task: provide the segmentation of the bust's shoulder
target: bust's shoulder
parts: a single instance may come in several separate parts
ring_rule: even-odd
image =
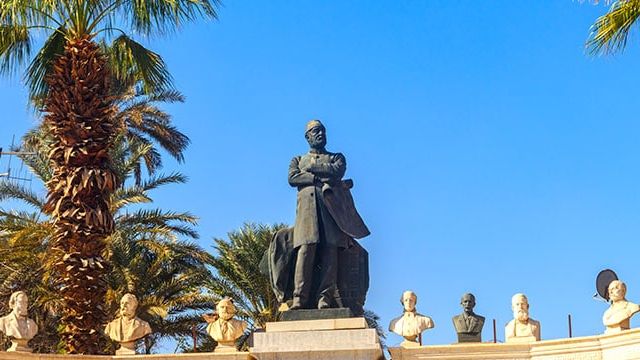
[[[640,305],[637,304],[632,302],[627,302],[627,309],[628,309],[632,312],[636,312],[640,311]]]
[[[508,328],[513,328],[513,327],[515,323],[515,319],[512,319],[504,326]]]
[[[418,318],[425,322],[429,323],[433,323],[433,321],[431,317],[429,316],[418,313],[416,313],[416,318]]]
[[[149,326],[148,322],[139,318],[140,317],[135,317],[134,319],[136,323],[140,325],[141,326]]]
[[[530,318],[529,318],[528,322],[531,326],[540,328],[540,322],[534,319]]]

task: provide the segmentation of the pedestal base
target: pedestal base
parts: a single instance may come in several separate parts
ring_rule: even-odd
[[[238,352],[236,348],[234,340],[230,342],[218,342],[218,344],[214,350],[214,353],[229,353]]]
[[[29,340],[27,339],[13,339],[11,340],[12,344],[7,350],[7,352],[25,352],[30,353],[34,350],[30,349],[27,344]]]
[[[290,310],[286,311],[281,314],[281,321],[315,320],[325,319],[350,318],[354,316],[349,308],[329,308],[327,309],[308,309]]]
[[[482,342],[481,337],[481,333],[474,334],[470,333],[457,333],[458,341],[458,343],[478,343]]]
[[[266,331],[261,333],[254,333],[254,345],[250,350],[251,357],[258,360],[330,360],[334,359],[349,360],[377,360],[382,358],[382,351],[377,334],[375,329],[368,329],[363,318],[352,318],[350,319],[336,319],[330,324],[328,320],[313,320],[267,323]]]
[[[126,342],[120,343],[121,347],[115,351],[116,355],[134,355],[136,354],[135,349],[135,341],[131,341],[133,342]]]

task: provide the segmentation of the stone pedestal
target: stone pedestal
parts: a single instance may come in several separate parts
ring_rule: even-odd
[[[22,352],[31,353],[32,349],[28,347],[29,346],[27,344],[29,340],[25,339],[12,339],[11,341],[12,345],[7,349],[7,352]]]
[[[364,318],[348,318],[340,319],[307,320],[267,323],[265,332],[254,333],[254,345],[250,350],[251,357],[258,360],[329,360],[333,359],[348,360],[377,360],[382,358],[382,351],[376,331],[368,328]]]
[[[116,350],[116,355],[134,355],[136,354],[135,349],[135,341],[130,341],[132,342],[123,342],[118,344],[120,344],[120,348]]]

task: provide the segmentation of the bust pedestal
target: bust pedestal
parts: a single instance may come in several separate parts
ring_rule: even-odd
[[[15,338],[11,340],[12,344],[7,350],[7,352],[27,352],[31,353],[33,351],[32,349],[28,347],[27,342],[28,344],[29,339],[15,339]]]
[[[129,342],[124,342],[120,343],[121,347],[117,350],[116,351],[116,355],[134,355],[136,354],[135,349],[135,341],[131,341]]]
[[[457,333],[458,341],[458,343],[481,342],[481,337],[481,333]]]

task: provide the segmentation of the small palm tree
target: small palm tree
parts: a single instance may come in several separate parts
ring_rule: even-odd
[[[606,14],[598,18],[591,28],[589,38],[586,44],[588,50],[593,54],[598,54],[602,53],[607,54],[623,50],[626,46],[629,34],[635,22],[640,16],[640,0],[617,0],[612,2],[610,9]]]

